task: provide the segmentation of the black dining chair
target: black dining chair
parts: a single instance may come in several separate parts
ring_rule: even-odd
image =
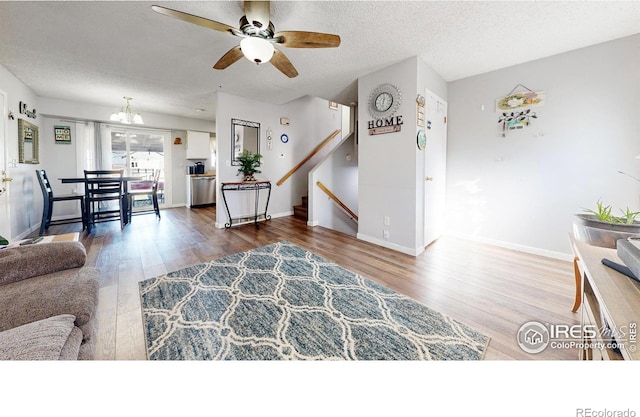
[[[123,170],[84,170],[85,182],[85,213],[87,229],[90,232],[95,223],[120,220],[122,230],[126,222],[126,198],[123,183]]]
[[[161,170],[159,169],[154,171],[152,182],[146,181],[133,182],[129,184],[128,197],[128,222],[131,222],[132,215],[155,213],[158,219],[161,218],[158,200],[158,189]],[[134,211],[135,201],[147,201],[151,200],[152,208],[147,209],[147,208]],[[141,186],[144,188],[139,188]]]
[[[54,195],[51,185],[45,170],[36,170],[36,174],[43,194],[43,211],[39,234],[41,236],[52,225],[66,224],[78,222],[82,222],[83,230],[85,230],[86,224],[84,215],[85,211],[84,196],[80,194],[60,195]],[[81,216],[62,219],[52,220],[53,203],[63,201],[80,201]]]

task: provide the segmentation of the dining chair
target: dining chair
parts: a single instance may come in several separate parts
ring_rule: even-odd
[[[146,181],[133,182],[129,184],[128,197],[128,222],[131,222],[132,215],[155,213],[158,219],[161,218],[158,200],[158,188],[161,171],[160,169],[154,171],[152,182]],[[144,200],[148,200],[150,199],[152,203],[152,208],[149,209],[133,210],[136,201]],[[140,184],[144,188],[139,188]]]
[[[85,184],[85,211],[87,230],[90,232],[95,223],[119,220],[121,225],[122,230],[126,222],[126,209],[125,211],[126,198],[123,185],[123,170],[84,170]],[[113,207],[117,204],[117,208]]]
[[[86,227],[85,216],[84,218],[85,209],[84,196],[80,194],[60,195],[54,195],[51,185],[45,170],[36,170],[36,174],[43,194],[43,210],[41,223],[39,233],[39,235],[43,235],[44,233],[51,225],[66,224],[78,222],[82,222],[84,231]],[[52,220],[53,203],[63,201],[80,201],[81,216],[62,219]]]

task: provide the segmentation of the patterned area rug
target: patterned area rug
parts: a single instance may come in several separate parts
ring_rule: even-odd
[[[470,360],[483,358],[489,338],[477,331],[404,296],[288,242],[284,241],[187,268],[141,282],[139,286],[148,358],[156,360]]]

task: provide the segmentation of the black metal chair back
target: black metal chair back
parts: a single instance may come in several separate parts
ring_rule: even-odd
[[[84,231],[86,226],[85,217],[84,215],[85,211],[84,196],[79,194],[63,195],[55,196],[49,180],[45,170],[36,170],[36,175],[43,194],[43,211],[39,234],[39,235],[43,235],[45,231],[52,225],[73,223],[78,222],[82,222]],[[57,201],[80,201],[81,216],[56,220],[52,220],[53,203]]]
[[[125,222],[125,196],[123,184],[123,170],[84,170],[85,182],[85,196],[87,224],[89,231],[95,223],[100,222],[120,220],[121,228],[124,228]],[[114,208],[112,202],[117,202],[117,208]]]

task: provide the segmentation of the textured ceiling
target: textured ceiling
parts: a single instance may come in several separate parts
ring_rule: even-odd
[[[290,80],[269,64],[258,66],[244,59],[221,71],[211,69],[213,64],[228,50],[239,43],[239,38],[154,13],[149,6],[156,4],[209,18],[236,27],[244,11],[241,1],[175,2],[112,1],[0,2],[0,63],[40,96],[121,107],[125,95],[133,97],[132,105],[139,110],[212,120],[215,113],[215,92],[220,91],[273,103],[283,103],[301,96],[310,95],[347,104],[357,99],[357,78],[412,56],[419,56],[447,81],[451,81],[610,40],[640,33],[640,2],[605,1],[521,2],[389,1],[271,2],[271,19],[277,31],[300,30],[334,33],[342,37],[340,48],[324,49],[280,48],[297,68],[300,76]]]

